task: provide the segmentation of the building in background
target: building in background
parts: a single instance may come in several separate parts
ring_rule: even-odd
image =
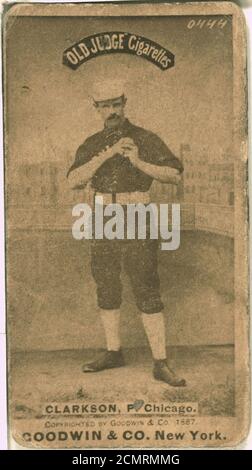
[[[181,158],[183,162],[184,168],[184,174],[182,183],[183,185],[183,191],[184,201],[189,202],[196,203],[207,202],[208,180],[208,154],[204,151],[199,155],[194,153],[189,145],[181,145]]]
[[[214,163],[208,165],[209,169],[209,179],[208,200],[207,202],[211,204],[219,204],[227,206],[234,204],[234,165],[231,163]]]
[[[24,207],[32,205],[47,207],[53,206],[57,204],[58,196],[58,184],[59,168],[54,164],[46,162],[42,162],[38,163],[26,163],[19,166],[15,173],[14,179],[9,188],[9,201],[10,205]]]
[[[184,170],[183,177],[181,182],[182,188],[178,187],[179,196],[181,202],[214,204],[225,205],[233,205],[234,201],[234,168],[233,163],[230,163],[230,158],[225,156],[225,160],[221,155],[219,161],[215,158],[215,163],[209,163],[209,161],[213,161],[214,157],[208,158],[210,157],[204,149],[200,155],[194,153],[188,144],[181,145],[180,156],[184,166]]]
[[[57,163],[53,163],[44,161],[46,162],[32,163],[26,163],[19,166],[14,173],[14,179],[8,188],[8,200],[10,205],[18,207],[39,206],[42,208],[54,208],[58,206],[69,206],[80,201],[80,191],[69,191],[66,182],[66,171],[60,167]]]
[[[191,230],[198,228],[205,227],[210,230],[228,233],[232,233],[233,228],[233,212],[228,210],[227,225],[224,232],[221,226],[221,212],[226,208],[232,208],[234,201],[234,167],[230,157],[220,162],[204,150],[198,155],[189,144],[182,144],[180,148],[180,158],[185,168],[179,185],[168,185],[154,181],[151,190],[151,198],[154,203],[181,203],[181,222],[182,228]],[[36,226],[50,228],[70,228],[72,221],[72,209],[74,205],[84,202],[92,205],[94,193],[88,184],[84,190],[69,190],[66,177],[67,165],[63,168],[58,161],[42,161],[38,163],[25,163],[17,167],[12,171],[13,179],[7,190],[8,207],[16,210],[14,225],[31,227]]]

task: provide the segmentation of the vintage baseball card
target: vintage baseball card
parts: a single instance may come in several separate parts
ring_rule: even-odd
[[[13,4],[5,7],[3,13],[3,66],[7,308],[9,445],[11,449],[178,448],[236,448],[243,445],[250,427],[248,309],[248,242],[246,25],[242,10],[233,3],[225,2],[160,4],[150,2],[146,4],[129,3],[69,4]],[[82,452],[77,452],[76,463],[82,463]]]

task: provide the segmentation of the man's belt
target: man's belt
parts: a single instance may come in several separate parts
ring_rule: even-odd
[[[103,198],[103,204],[106,205],[113,203],[117,203],[122,205],[133,204],[141,203],[144,204],[149,204],[150,202],[150,196],[149,192],[136,191],[136,192],[112,193],[107,193],[95,192],[95,197],[100,196]],[[97,199],[96,202],[98,202]]]

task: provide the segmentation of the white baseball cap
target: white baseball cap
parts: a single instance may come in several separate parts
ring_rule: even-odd
[[[105,101],[121,97],[125,92],[125,88],[124,83],[122,80],[110,79],[105,79],[99,81],[94,84],[92,92],[92,97],[95,102],[104,101]]]

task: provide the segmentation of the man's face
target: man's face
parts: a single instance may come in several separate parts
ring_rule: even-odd
[[[124,119],[124,110],[126,102],[125,96],[121,96],[121,97],[109,100],[96,102],[95,106],[102,119],[107,127],[117,127]]]

